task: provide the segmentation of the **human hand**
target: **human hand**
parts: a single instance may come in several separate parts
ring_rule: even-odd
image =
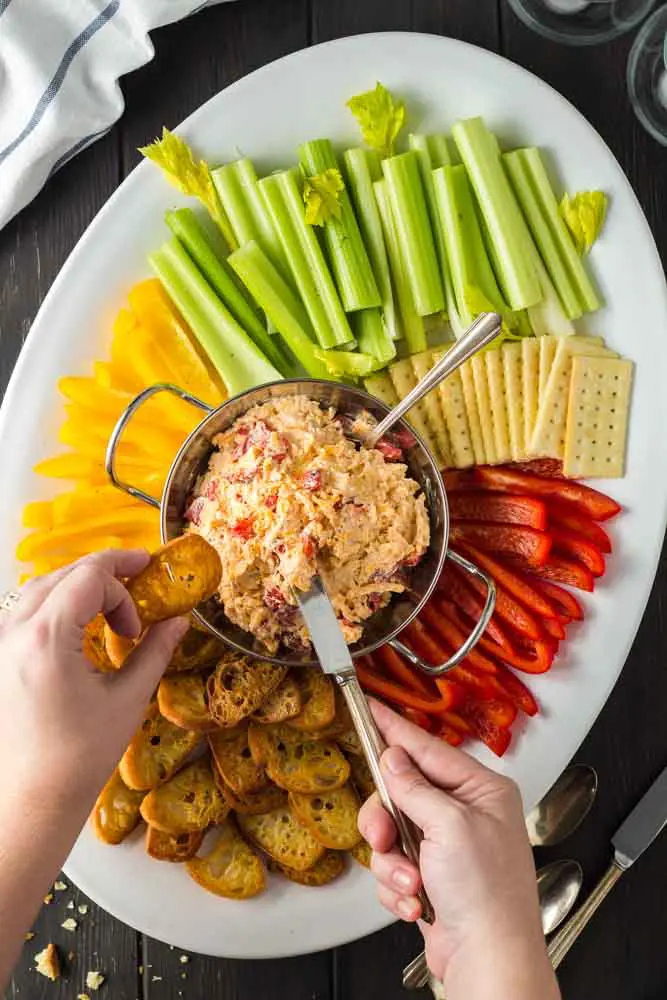
[[[0,735],[0,761],[11,765],[0,780],[0,786],[6,795],[8,781],[23,794],[31,788],[49,800],[56,794],[88,802],[105,782],[140,722],[146,706],[177,644],[187,629],[187,622],[180,618],[152,627],[118,673],[100,673],[87,659],[83,651],[84,627],[101,611],[116,633],[136,639],[141,627],[135,607],[120,579],[134,576],[148,564],[149,554],[143,551],[109,550],[83,559],[55,573],[32,581],[21,592],[20,600],[10,615],[0,618],[0,702],[5,710]]]
[[[374,795],[362,806],[358,827],[373,849],[372,865],[381,903],[401,920],[416,921],[421,913],[416,893],[422,883],[433,905],[437,920],[431,925],[421,922],[429,968],[451,996],[523,996],[520,979],[528,976],[526,997],[540,984],[533,996],[558,997],[558,990],[546,956],[536,888],[535,870],[524,822],[521,798],[515,784],[395,714],[385,706],[373,701],[372,711],[389,747],[382,756],[383,773],[391,799],[423,830],[419,872],[395,846],[396,833],[393,821]],[[506,970],[510,977],[511,993],[503,993],[502,981]],[[479,988],[482,976],[487,976],[487,987]]]

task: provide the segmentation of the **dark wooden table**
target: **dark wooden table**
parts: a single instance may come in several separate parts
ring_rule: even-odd
[[[667,154],[641,130],[631,111],[625,88],[625,68],[630,39],[582,51],[553,45],[528,32],[499,0],[241,0],[209,10],[155,33],[156,58],[150,65],[121,81],[127,107],[121,122],[104,138],[60,171],[31,205],[0,233],[0,384],[3,390],[34,315],[65,259],[94,215],[137,161],[136,147],[158,134],[163,123],[172,127],[218,90],[265,63],[307,45],[350,34],[382,30],[412,30],[454,36],[501,53],[532,70],[568,97],[599,130],[628,174],[663,252],[667,246]],[[70,887],[44,908],[7,994],[13,998],[74,998],[82,991],[87,969],[100,969],[108,979],[99,995],[121,1000],[215,1000],[279,1000],[344,1000],[404,997],[399,973],[416,951],[419,937],[412,927],[398,926],[331,952],[282,961],[246,962],[196,957],[182,964],[179,952],[132,931],[92,905],[71,934],[59,926],[84,899]],[[559,853],[582,861],[588,886],[601,874],[609,859],[609,838],[624,813],[667,761],[667,694],[665,596],[667,568],[663,559],[646,615],[623,675],[578,756],[598,768],[601,788],[592,817]],[[560,975],[565,1000],[656,1000],[667,991],[667,950],[664,945],[667,874],[667,838],[662,838],[620,884],[563,965]],[[32,971],[33,955],[51,940],[72,954],[67,976],[55,986]],[[543,851],[537,863],[552,859]]]

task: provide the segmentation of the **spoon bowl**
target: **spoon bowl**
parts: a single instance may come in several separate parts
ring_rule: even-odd
[[[559,844],[573,833],[579,826],[590,810],[597,794],[598,786],[598,776],[593,768],[584,764],[576,764],[567,768],[543,798],[526,817],[526,825],[530,842],[535,847],[550,847]]]
[[[540,869],[537,873],[537,882],[544,936],[551,934],[567,917],[575,905],[583,884],[583,870],[578,862],[566,859],[556,861]]]

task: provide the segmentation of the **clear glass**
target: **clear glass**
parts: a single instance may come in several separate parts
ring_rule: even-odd
[[[571,45],[586,45],[606,42],[636,27],[649,14],[656,0],[508,0],[512,10],[526,25],[549,39]]]
[[[627,72],[627,86],[633,108],[638,118],[647,131],[663,145],[667,145],[667,4],[657,10],[646,23],[639,32],[630,53]]]

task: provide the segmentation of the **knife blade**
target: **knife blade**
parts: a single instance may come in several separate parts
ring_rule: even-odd
[[[387,747],[378,729],[358,680],[351,656],[333,607],[320,576],[316,574],[308,591],[294,593],[311,637],[312,642],[323,671],[334,678],[344,696],[382,804],[394,821],[403,853],[419,868],[419,849],[421,834],[415,826],[392,802],[385,784],[379,760]],[[436,918],[431,904],[422,886],[418,894],[422,909],[422,919],[431,924]]]
[[[653,842],[667,824],[667,766],[661,773],[623,822],[612,838],[616,862],[624,869],[629,868]]]

